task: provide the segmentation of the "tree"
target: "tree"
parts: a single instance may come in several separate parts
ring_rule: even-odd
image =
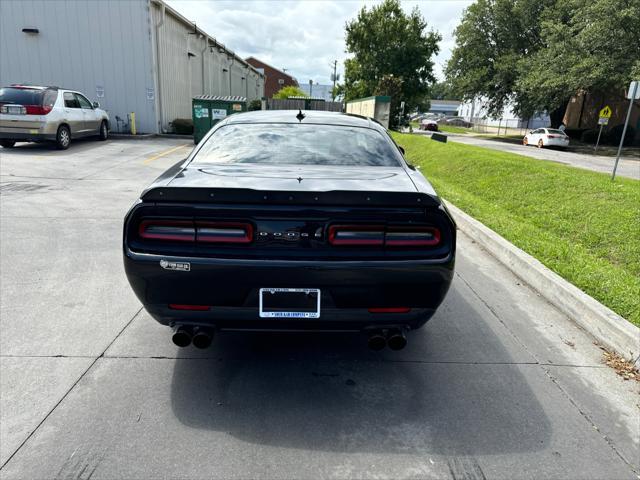
[[[459,98],[454,94],[450,85],[446,82],[436,82],[431,86],[430,91],[430,99],[435,100],[458,100]]]
[[[445,70],[447,80],[463,99],[482,97],[487,101],[489,114],[499,116],[507,103],[513,104],[515,113],[527,117],[537,112],[548,111],[554,125],[559,123],[569,98],[579,91],[605,94],[625,88],[633,77],[640,74],[640,0],[479,0],[466,10],[460,23],[455,31],[456,45]]]
[[[396,125],[400,102],[405,101],[405,112],[428,104],[429,84],[435,81],[432,57],[439,52],[438,42],[442,39],[440,35],[433,31],[426,31],[427,25],[416,6],[409,15],[403,11],[398,0],[387,0],[369,9],[363,7],[356,18],[345,25],[347,53],[354,55],[345,61],[344,90],[345,100],[349,100],[374,95],[388,95],[392,97],[391,110],[391,124]]]
[[[516,87],[536,110],[553,110],[558,107],[564,108],[569,97],[579,91],[607,95],[613,92],[624,92],[630,80],[638,79],[640,74],[640,0],[564,0],[547,9],[541,17],[541,36],[545,45],[520,66],[520,77]]]
[[[515,88],[519,77],[519,67],[522,61],[542,47],[539,17],[547,6],[553,4],[556,0],[479,0],[465,10],[461,22],[454,32],[456,44],[445,70],[445,74],[455,94],[464,99],[482,97],[486,100],[489,114],[498,116],[509,102],[514,101],[516,111],[527,116],[532,114],[531,107]]]
[[[290,97],[309,97],[306,93],[297,86],[285,86],[273,95],[273,99],[286,99]]]

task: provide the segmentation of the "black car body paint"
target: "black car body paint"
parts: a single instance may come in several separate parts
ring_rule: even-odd
[[[446,208],[423,176],[407,164],[383,127],[363,117],[322,112],[308,112],[301,123],[292,111],[239,113],[218,124],[185,160],[170,168],[145,190],[125,218],[123,243],[125,268],[130,284],[147,311],[161,324],[203,326],[217,329],[358,331],[389,325],[417,329],[431,317],[444,298],[453,278],[456,242],[455,226]],[[381,135],[392,151],[393,160],[380,166],[361,165],[281,164],[268,158],[261,163],[250,162],[217,164],[197,161],[200,149],[221,129],[232,124],[237,131],[254,124],[295,125],[367,129]],[[321,301],[320,318],[261,318],[258,313],[260,288],[320,289]]]

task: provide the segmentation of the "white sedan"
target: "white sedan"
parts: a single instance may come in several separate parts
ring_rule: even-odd
[[[523,139],[523,145],[534,145],[540,148],[551,146],[558,147],[563,147],[565,148],[569,146],[569,137],[562,131],[557,129],[539,128],[528,133]]]

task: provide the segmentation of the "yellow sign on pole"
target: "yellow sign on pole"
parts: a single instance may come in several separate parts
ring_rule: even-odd
[[[608,105],[606,106],[600,110],[599,115],[600,118],[610,118],[612,115],[612,111]]]

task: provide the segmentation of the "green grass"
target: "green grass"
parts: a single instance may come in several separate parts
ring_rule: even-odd
[[[640,326],[640,182],[619,177],[613,183],[607,175],[484,148],[452,143],[445,144],[415,135],[392,133],[397,143],[405,148],[408,160],[420,167],[441,196],[454,204],[542,262],[548,267],[634,324]]]
[[[439,125],[439,130],[443,132],[459,134],[465,134],[471,132],[471,129],[469,128],[460,127],[451,125]]]

